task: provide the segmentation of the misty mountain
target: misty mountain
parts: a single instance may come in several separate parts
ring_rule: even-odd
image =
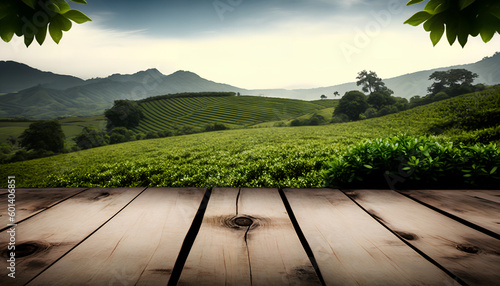
[[[57,89],[62,90],[79,85],[83,84],[84,80],[72,76],[55,74],[51,72],[46,72],[35,69],[23,64],[11,61],[0,61],[0,93],[8,93],[15,92],[33,87],[39,85],[51,89]]]
[[[156,69],[150,69],[132,74],[114,74],[105,78],[93,78],[85,81],[76,77],[56,74],[35,69],[23,64],[10,61],[0,61],[0,93],[10,93],[0,96],[0,117],[10,117],[52,118],[63,116],[88,116],[102,114],[105,109],[110,108],[116,99],[126,99],[137,100],[153,96],[186,92],[238,92],[247,95],[290,98],[308,100],[317,100],[323,94],[330,98],[334,98],[333,94],[336,90],[342,96],[346,92],[352,90],[361,90],[354,81],[338,85],[308,89],[296,89],[292,90],[278,89],[247,90],[226,84],[214,82],[203,78],[192,72],[186,71],[179,71],[166,76]],[[384,80],[386,86],[394,91],[394,95],[407,98],[417,95],[425,95],[428,87],[433,83],[427,79],[435,71],[441,71],[456,68],[463,68],[476,73],[480,76],[474,83],[496,84],[500,83],[500,52],[475,63],[440,68],[412,73]]]
[[[402,97],[408,99],[416,95],[427,95],[427,88],[434,82],[429,80],[429,76],[436,71],[445,71],[451,69],[466,69],[479,75],[479,76],[474,82],[475,84],[480,83],[491,85],[500,83],[500,52],[496,52],[493,56],[484,58],[480,61],[475,63],[451,66],[439,68],[407,74],[383,80],[387,87],[394,91],[394,96]],[[329,98],[334,98],[333,93],[337,90],[342,97],[347,91],[354,90],[361,90],[361,87],[356,85],[354,78],[352,82],[332,86],[308,89],[296,89],[292,90],[276,89],[250,90],[245,94],[254,95],[259,95],[277,97],[281,97],[310,100],[319,99],[322,94],[326,95]]]

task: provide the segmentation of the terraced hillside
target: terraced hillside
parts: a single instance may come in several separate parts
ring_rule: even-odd
[[[500,126],[498,117],[500,106],[500,86],[476,93],[468,94],[418,107],[402,112],[381,117],[346,123],[286,128],[253,128],[205,133],[137,141],[101,147],[39,159],[0,165],[0,177],[16,175],[16,187],[107,187],[162,186],[176,187],[187,186],[211,187],[216,186],[243,187],[320,187],[323,182],[323,172],[331,160],[357,143],[367,139],[383,138],[403,133],[410,135],[429,135],[437,125],[444,130],[437,137],[447,141],[475,143],[476,141],[500,143]],[[469,123],[484,126],[479,129],[468,130]],[[450,122],[460,124],[450,129],[445,128]],[[1,180],[0,188],[7,188],[7,180]]]
[[[223,97],[204,97],[174,98],[162,99],[144,102],[140,102],[140,106],[144,112],[145,118],[141,120],[139,126],[134,130],[142,132],[155,131],[178,128],[184,126],[198,128],[214,123],[221,123],[232,128],[249,126],[268,121],[286,120],[317,111],[325,108],[325,105],[300,100],[246,96],[225,96]]]

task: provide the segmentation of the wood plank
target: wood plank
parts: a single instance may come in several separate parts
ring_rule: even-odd
[[[0,268],[0,285],[23,285],[49,266],[92,233],[136,197],[145,188],[111,189],[95,188],[81,193],[23,222],[16,227],[16,279],[9,278],[7,267]],[[3,251],[4,256],[8,254],[6,250],[9,237],[8,229],[0,233],[0,247]]]
[[[361,209],[339,190],[329,189],[285,189],[284,191],[294,215],[312,250],[326,284],[331,285],[441,285],[455,282],[447,274],[421,256]]]
[[[15,213],[16,222],[19,222],[31,216],[41,212],[66,199],[86,189],[84,188],[61,188],[39,189],[33,188],[35,189],[16,189],[15,196]],[[4,203],[0,205],[1,228],[8,224],[8,214],[7,216],[8,207],[7,203]],[[0,194],[0,201],[7,202],[8,193]]]
[[[214,188],[200,230],[189,255],[179,281],[179,285],[321,285],[307,255],[300,242],[286,211],[277,189],[225,188]]]
[[[111,285],[115,284],[130,285],[153,285],[166,284],[169,278],[185,237],[199,208],[206,190],[202,188],[149,188],[114,218],[81,244],[35,279],[28,285]]]
[[[479,226],[500,235],[500,191],[494,190],[410,190],[401,192],[422,202]]]
[[[399,193],[389,190],[357,190],[347,193],[372,215],[412,245],[441,265],[460,279],[470,285],[497,285],[500,280],[500,240],[494,238],[462,224],[454,220],[410,199]]]
[[[2,195],[8,193],[8,189],[0,189],[0,195]]]

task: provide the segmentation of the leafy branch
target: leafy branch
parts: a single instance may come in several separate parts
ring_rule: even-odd
[[[500,33],[500,2],[496,0],[429,0],[422,11],[417,12],[403,23],[417,26],[423,23],[423,27],[425,31],[430,32],[430,38],[434,46],[438,43],[446,30],[446,36],[450,46],[458,39],[459,44],[463,47],[466,45],[469,35],[475,37],[480,35],[484,43],[490,42],[495,33]],[[412,0],[407,3],[407,6],[423,2],[425,0]]]
[[[66,0],[3,0],[0,4],[0,36],[4,42],[10,42],[14,35],[24,38],[25,45],[29,47],[35,38],[40,45],[46,40],[47,30],[54,42],[59,43],[63,35],[63,31],[69,31],[72,26],[72,21],[78,24],[81,24],[91,20],[89,17],[80,11],[72,9]],[[87,4],[86,0],[71,0],[72,2],[80,4]]]

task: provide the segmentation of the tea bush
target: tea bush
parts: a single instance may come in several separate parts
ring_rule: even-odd
[[[415,137],[404,135],[400,135],[384,139],[368,140],[349,148],[331,162],[329,167],[325,172],[325,186],[340,188],[388,188],[395,189],[424,188],[428,189],[477,188],[498,188],[500,184],[500,149],[493,143],[487,144],[477,144],[470,146],[442,141],[432,137]]]

